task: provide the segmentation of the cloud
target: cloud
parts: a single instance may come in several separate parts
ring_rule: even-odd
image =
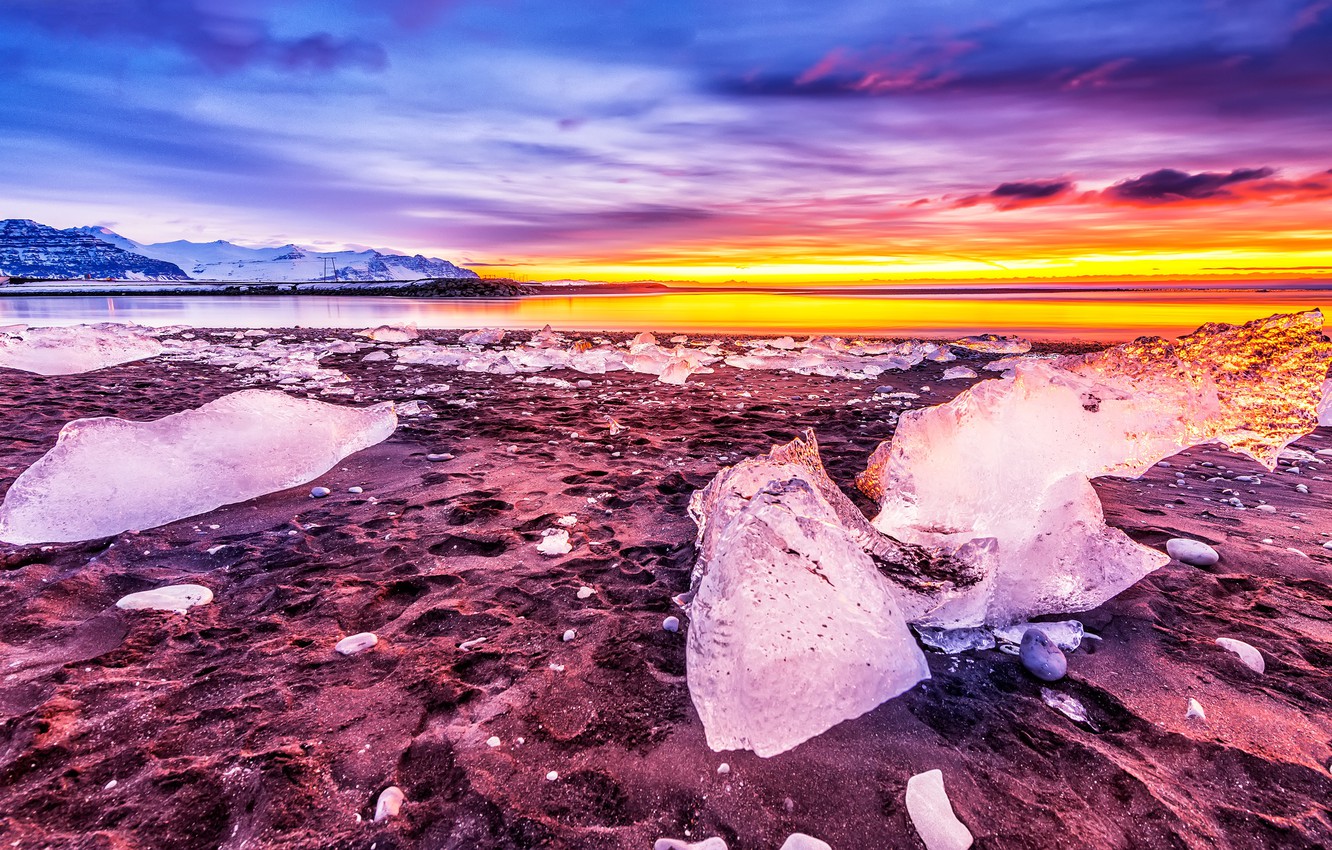
[[[952,204],[953,208],[962,208],[974,206],[980,203],[990,203],[998,210],[1007,210],[1040,204],[1051,203],[1060,200],[1074,188],[1072,180],[1062,179],[1041,181],[1018,181],[1001,183],[988,193],[967,195],[957,200]],[[913,206],[925,203],[924,199],[913,202]]]
[[[6,6],[6,13],[59,36],[74,34],[98,41],[160,44],[172,47],[190,56],[215,73],[231,72],[251,66],[269,66],[285,71],[325,72],[347,67],[378,72],[388,66],[387,53],[380,44],[360,38],[339,38],[327,32],[316,32],[296,37],[276,37],[266,21],[239,13],[207,0],[86,0],[77,4],[47,0],[14,0]]]
[[[1271,177],[1275,172],[1272,168],[1238,168],[1228,173],[1210,172],[1188,173],[1169,168],[1165,168],[1114,184],[1103,193],[1108,200],[1140,204],[1157,204],[1233,197],[1230,187]]]

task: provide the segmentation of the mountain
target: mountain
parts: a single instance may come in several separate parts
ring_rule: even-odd
[[[445,260],[418,255],[409,256],[378,250],[329,252],[316,250],[291,244],[265,248],[248,248],[221,240],[207,243],[177,241],[149,244],[138,243],[102,227],[82,227],[70,231],[98,239],[109,245],[174,264],[187,271],[192,279],[210,281],[312,281],[336,279],[342,281],[411,280],[426,278],[478,278],[476,273]]]
[[[128,250],[87,233],[55,229],[29,220],[9,219],[0,222],[0,277],[7,276],[64,279],[91,277],[95,279],[138,280],[188,280],[189,276],[175,264]]]

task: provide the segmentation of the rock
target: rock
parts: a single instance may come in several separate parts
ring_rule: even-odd
[[[558,771],[551,771],[547,773],[545,778],[549,781],[554,781],[558,780]]]
[[[1186,719],[1206,721],[1206,715],[1204,710],[1200,703],[1195,698],[1189,698],[1186,714]]]
[[[454,458],[454,455],[450,453],[429,453],[426,458],[428,462],[441,462],[450,460]]]
[[[663,620],[662,628],[668,632],[678,632],[680,628],[680,621],[678,617],[673,616],[669,616]]]
[[[1023,636],[1019,649],[1019,657],[1023,666],[1033,675],[1044,681],[1050,682],[1057,681],[1067,673],[1067,661],[1061,649],[1038,628],[1029,628]]]
[[[537,546],[537,550],[540,554],[553,557],[569,553],[572,549],[567,531],[559,530],[557,531],[548,531]]]
[[[1219,554],[1210,546],[1202,542],[1183,538],[1171,538],[1166,545],[1167,553],[1173,558],[1185,564],[1201,567],[1215,565],[1219,560]]]
[[[1261,674],[1265,673],[1265,661],[1261,653],[1255,647],[1241,640],[1230,638],[1217,638],[1216,643],[1225,649],[1236,654],[1245,665],[1257,673]]]
[[[586,599],[594,595],[595,592],[593,588],[585,586],[578,589],[576,597],[581,600]]]
[[[906,804],[909,816],[927,850],[967,850],[972,844],[974,839],[968,828],[957,819],[943,785],[942,772],[937,769],[912,776],[907,785]]]
[[[653,850],[728,850],[727,844],[720,837],[711,837],[700,842],[690,843],[676,839],[660,838],[654,843]]]
[[[348,488],[348,493],[353,494],[362,494],[364,491],[362,487],[358,486],[355,486]]]
[[[402,805],[405,801],[405,794],[396,786],[389,786],[382,791],[377,799],[374,821],[378,822],[398,815]]]
[[[581,379],[576,382],[576,387],[580,389],[590,389],[593,385],[593,381],[586,379]]]
[[[494,748],[500,747],[502,743],[500,738],[497,736],[493,736],[488,738],[486,742],[487,746]]]
[[[346,656],[353,655],[375,646],[379,641],[375,633],[363,632],[346,637],[337,642],[334,648],[336,652]]]
[[[808,835],[801,833],[792,833],[782,845],[780,850],[832,850],[831,846],[823,841]]]
[[[209,588],[195,584],[182,584],[133,593],[123,597],[116,603],[117,607],[126,610],[159,610],[183,613],[192,607],[209,603],[213,598],[213,593]]]
[[[310,494],[312,498],[324,498],[330,495],[332,491],[326,487],[319,486],[312,488]]]
[[[731,769],[728,763],[722,762],[717,768],[717,773],[721,775],[725,775],[730,773]]]
[[[567,629],[563,634],[561,639],[565,642],[569,642],[575,639],[577,634],[575,629]]]

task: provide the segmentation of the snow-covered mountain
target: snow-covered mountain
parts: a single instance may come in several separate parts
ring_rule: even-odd
[[[26,219],[9,219],[0,222],[0,277],[8,276],[59,279],[86,278],[124,280],[188,280],[189,276],[177,265],[159,258],[153,258],[82,232],[58,230]]]
[[[191,279],[211,281],[299,281],[338,280],[343,281],[410,280],[425,278],[478,278],[476,273],[445,260],[418,255],[409,256],[378,250],[329,252],[292,245],[262,248],[248,248],[224,241],[201,243],[178,241],[149,244],[139,243],[102,227],[80,227],[67,232],[93,237],[123,250],[175,264],[186,271]]]

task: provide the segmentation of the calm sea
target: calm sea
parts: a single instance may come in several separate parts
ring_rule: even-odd
[[[423,328],[539,328],[548,323],[558,330],[645,330],[693,333],[811,334],[947,337],[983,332],[1015,333],[1038,339],[1123,340],[1146,334],[1177,336],[1207,322],[1238,323],[1276,313],[1332,305],[1332,283],[1299,283],[1262,288],[1120,289],[898,289],[845,287],[836,290],[792,289],[783,291],[737,288],[722,290],[675,289],[647,294],[553,294],[506,300],[441,300],[361,296],[260,296],[0,297],[0,324],[23,322],[38,325],[111,321],[204,327],[366,327],[386,323],[413,323]]]

